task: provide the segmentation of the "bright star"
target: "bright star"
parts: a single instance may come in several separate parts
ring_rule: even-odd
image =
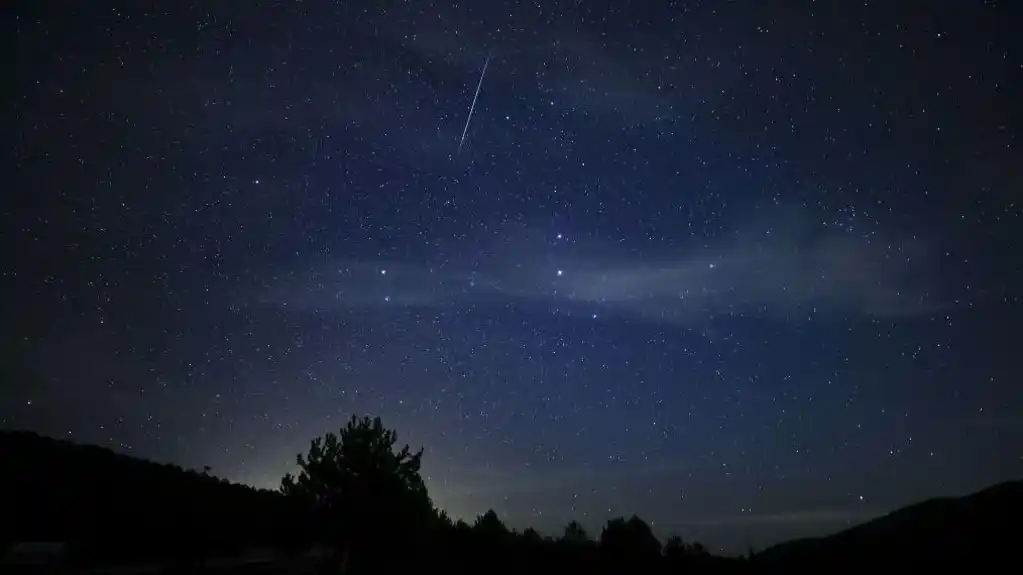
[[[558,271],[557,269],[556,275],[560,277],[561,276],[563,275],[563,271],[559,269]]]

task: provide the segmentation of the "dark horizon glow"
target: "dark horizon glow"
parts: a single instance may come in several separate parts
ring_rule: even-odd
[[[352,414],[378,415],[412,447],[425,446],[424,469],[431,495],[452,516],[470,519],[492,507],[510,526],[557,534],[573,518],[594,534],[609,516],[639,514],[663,537],[671,532],[729,553],[834,531],[927,497],[964,494],[1023,474],[1023,399],[1016,336],[1021,324],[1020,106],[1023,70],[1014,3],[783,2],[779,1],[450,5],[309,0],[302,2],[17,4],[2,20],[14,49],[15,88],[1,114],[10,128],[3,157],[13,187],[0,206],[3,349],[0,423],[212,473],[260,487],[275,487],[311,439],[341,426]]]

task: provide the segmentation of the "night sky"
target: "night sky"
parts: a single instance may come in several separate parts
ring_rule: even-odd
[[[1011,1],[449,2],[417,1],[5,2],[1,35],[12,83],[3,90],[0,221],[1,424],[101,446],[273,488],[311,438],[336,429],[354,414],[380,415],[404,443],[426,446],[424,474],[437,505],[465,519],[492,507],[512,526],[556,533],[573,517],[593,531],[609,516],[640,514],[661,535],[673,532],[728,552],[833,531],[926,497],[963,494],[1023,474],[1023,386],[1020,381],[1023,196],[1021,5]]]

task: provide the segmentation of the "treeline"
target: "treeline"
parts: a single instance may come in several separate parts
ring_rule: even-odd
[[[663,546],[643,520],[635,516],[610,520],[597,535],[591,537],[578,522],[570,522],[559,536],[543,536],[534,530],[514,531],[505,526],[492,509],[476,519],[473,524],[455,520],[450,529],[440,530],[444,535],[440,541],[433,542],[425,554],[430,557],[430,563],[449,573],[527,573],[531,571],[573,573],[669,573],[700,572],[733,573],[746,571],[750,564],[744,560],[716,557],[698,543],[686,543],[676,537],[669,538]]]
[[[790,542],[743,559],[714,557],[701,544],[673,537],[661,542],[640,517],[613,519],[592,535],[574,521],[553,537],[529,529],[518,531],[507,527],[493,510],[470,521],[454,520],[433,505],[419,472],[423,452],[396,448],[397,434],[372,418],[353,418],[344,429],[313,440],[307,453],[297,456],[297,473],[284,476],[278,492],[231,483],[203,472],[149,462],[93,446],[83,446],[30,433],[0,431],[0,545],[15,541],[65,541],[70,565],[84,566],[159,562],[180,567],[180,572],[199,572],[198,560],[232,555],[253,547],[278,549],[280,562],[309,567],[309,557],[302,553],[314,546],[331,551],[320,564],[326,572],[354,575],[413,569],[442,573],[526,573],[531,570],[589,573],[786,572],[825,569],[829,572],[860,572],[869,567],[893,564],[908,567],[970,565],[982,559],[993,561],[1014,559],[1014,544],[1023,534],[1017,517],[1023,510],[1023,482],[1009,482],[961,499],[934,500],[918,504],[830,537]]]
[[[714,557],[700,544],[687,544],[674,537],[663,546],[646,523],[637,516],[609,520],[597,537],[590,537],[579,523],[571,522],[560,537],[543,537],[532,528],[521,532],[509,529],[492,509],[477,517],[471,525],[462,520],[455,521],[434,506],[420,473],[423,450],[413,451],[406,445],[399,449],[396,432],[384,427],[380,419],[353,417],[344,428],[312,441],[307,452],[297,456],[297,474],[283,477],[281,491],[285,496],[318,516],[317,535],[336,545],[335,567],[345,573],[395,572],[418,568],[440,573],[525,573],[534,570],[599,573],[676,573],[698,567],[704,570],[735,571],[747,567],[744,561]]]
[[[449,572],[479,573],[481,560],[488,563],[487,572],[518,573],[525,569],[561,568],[605,572],[610,567],[655,569],[682,566],[732,564],[709,554],[702,546],[671,539],[663,546],[639,517],[610,521],[601,533],[589,534],[574,521],[559,536],[542,536],[533,529],[518,531],[507,527],[493,510],[485,512],[472,522],[454,520],[433,505],[418,474],[418,459],[402,480],[418,485],[410,491],[408,483],[388,483],[403,476],[381,465],[391,451],[395,435],[367,419],[352,428],[314,463],[307,454],[302,463],[312,462],[316,477],[304,476],[306,481],[357,495],[331,499],[332,507],[299,494],[303,476],[285,479],[282,491],[261,490],[220,479],[208,473],[138,459],[97,446],[81,445],[28,432],[0,431],[0,461],[6,462],[0,477],[0,545],[18,541],[65,541],[70,564],[79,566],[150,563],[178,564],[192,572],[201,558],[229,556],[253,547],[278,549],[285,557],[318,546],[336,549],[328,564],[334,569],[343,549],[357,550],[347,568],[349,574],[415,564]],[[347,480],[362,473],[372,484],[367,492]],[[371,476],[359,470],[385,468],[384,476]],[[358,470],[338,464],[342,461],[354,463]],[[339,451],[345,441],[350,447],[344,454]],[[369,438],[352,439],[360,432]]]

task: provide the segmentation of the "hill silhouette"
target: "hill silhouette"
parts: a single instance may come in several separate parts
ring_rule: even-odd
[[[211,475],[122,455],[105,448],[44,437],[31,432],[1,431],[0,436],[0,459],[5,465],[0,477],[0,544],[15,541],[67,541],[74,562],[82,565],[145,562],[231,553],[250,545],[276,544],[283,545],[307,537],[302,526],[308,524],[293,505],[279,493],[228,482]]]
[[[1023,481],[1012,481],[995,485],[964,497],[931,499],[902,508],[881,517],[826,537],[801,539],[773,546],[756,555],[755,562],[765,566],[810,567],[842,571],[852,571],[888,563],[895,563],[901,566],[947,564],[962,565],[982,561],[1012,560],[1016,554],[1014,546],[1020,541],[1023,531],[1019,518],[1023,515]]]
[[[671,537],[662,544],[639,517],[613,519],[592,539],[576,521],[569,524],[560,537],[545,537],[530,528],[519,532],[506,526],[492,509],[471,523],[452,519],[433,506],[417,472],[422,451],[394,450],[396,435],[375,420],[353,418],[347,428],[313,441],[308,455],[298,457],[300,472],[284,477],[281,491],[260,490],[220,479],[210,474],[142,460],[99,447],[44,437],[30,432],[0,431],[0,461],[11,462],[0,475],[0,543],[5,549],[12,541],[64,541],[70,566],[154,563],[176,566],[184,572],[200,572],[200,558],[229,556],[251,547],[278,548],[277,561],[289,561],[289,553],[322,543],[336,550],[321,565],[325,572],[354,574],[416,568],[448,573],[521,573],[528,569],[588,573],[781,572],[807,568],[850,573],[877,566],[966,566],[1012,559],[1021,531],[1017,517],[1023,509],[1023,481],[1003,483],[965,497],[935,499],[915,504],[831,536],[787,542],[742,559],[713,557],[701,544]]]

